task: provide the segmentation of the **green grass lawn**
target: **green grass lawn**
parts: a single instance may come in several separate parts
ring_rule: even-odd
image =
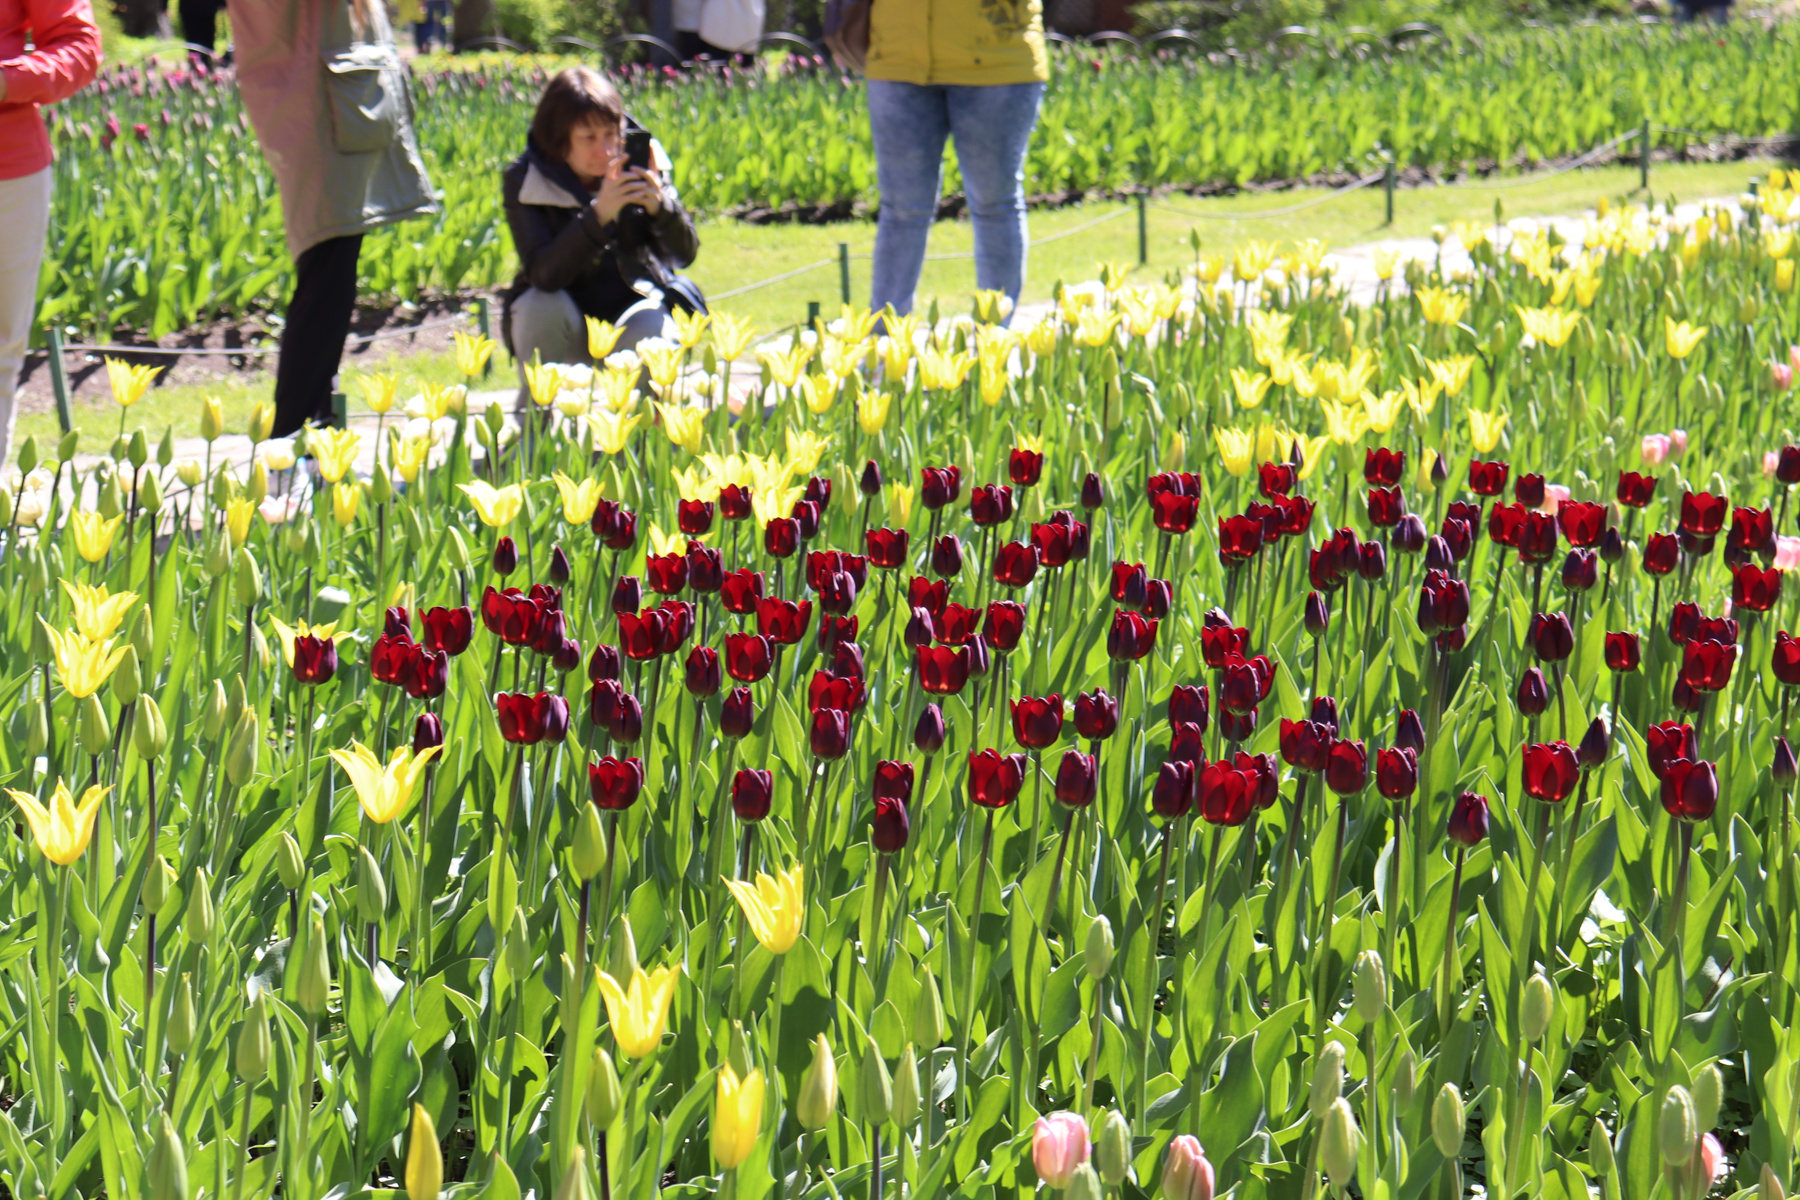
[[[1291,241],[1319,237],[1338,249],[1385,238],[1428,236],[1433,226],[1457,220],[1493,220],[1496,198],[1503,202],[1503,218],[1567,214],[1591,207],[1604,195],[1616,202],[1642,201],[1635,165],[1578,170],[1542,179],[1515,177],[1503,189],[1478,184],[1402,189],[1396,193],[1395,224],[1384,226],[1384,198],[1378,185],[1297,212],[1261,220],[1231,221],[1216,218],[1285,208],[1322,194],[1327,189],[1300,189],[1212,198],[1163,197],[1151,202],[1146,221],[1147,264],[1137,267],[1138,234],[1134,203],[1103,202],[1031,213],[1032,248],[1024,300],[1047,300],[1057,281],[1093,279],[1100,262],[1129,263],[1140,277],[1156,278],[1193,261],[1189,230],[1198,229],[1205,252],[1225,252],[1252,239]],[[715,302],[715,310],[747,316],[767,333],[804,321],[810,301],[834,315],[840,302],[839,244],[850,248],[852,299],[867,303],[874,224],[863,222],[821,226],[744,224],[722,220],[701,226],[702,251],[691,273],[710,297],[817,262],[825,264],[794,278]],[[126,428],[143,425],[155,439],[170,424],[181,437],[198,432],[201,402],[209,395],[221,398],[229,427],[240,430],[253,403],[271,394],[271,375],[224,378],[218,385],[160,387],[134,407]],[[1766,160],[1724,164],[1656,164],[1650,190],[1657,202],[1735,195],[1774,164]],[[403,375],[402,396],[412,395],[420,381],[451,382],[459,378],[448,354],[384,352],[377,348],[346,363],[346,378],[360,370],[398,371]],[[936,299],[945,313],[964,309],[976,282],[971,258],[927,261],[917,297],[920,310]],[[96,451],[117,429],[117,412],[108,404],[80,403],[74,419],[89,437],[85,448]],[[931,234],[930,255],[967,255],[972,249],[972,226],[965,220],[939,222]],[[21,414],[17,440],[35,434],[46,445],[58,436],[54,412]],[[508,387],[511,365],[501,363],[485,387]],[[1046,240],[1103,217],[1111,218],[1065,238]],[[353,385],[349,388],[353,409],[361,403]]]

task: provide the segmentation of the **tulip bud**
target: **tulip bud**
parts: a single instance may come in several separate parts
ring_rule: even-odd
[[[35,702],[27,705],[27,714],[25,736],[25,747],[29,758],[35,758],[43,754],[48,747],[49,733],[49,723],[44,704]]]
[[[386,504],[392,500],[394,493],[393,485],[385,464],[377,463],[371,481],[371,499],[378,504]]]
[[[592,1058],[586,1097],[586,1112],[596,1130],[604,1131],[612,1125],[622,1109],[622,1087],[612,1058],[604,1047],[597,1047]]]
[[[149,448],[145,430],[141,426],[132,433],[128,445],[127,456],[134,468],[142,469],[149,460]]]
[[[1316,639],[1324,636],[1329,627],[1330,619],[1329,601],[1321,593],[1314,591],[1307,594],[1304,607],[1304,626],[1308,634]]]
[[[1100,1179],[1090,1163],[1081,1163],[1074,1169],[1063,1192],[1064,1200],[1103,1200],[1103,1191]]]
[[[1591,1127],[1588,1152],[1590,1173],[1603,1180],[1612,1178],[1616,1169],[1616,1163],[1613,1146],[1605,1125],[1596,1119]]]
[[[1314,1118],[1322,1120],[1329,1107],[1341,1094],[1346,1051],[1341,1043],[1333,1041],[1325,1044],[1318,1054],[1312,1081],[1309,1102],[1309,1111]]]
[[[1129,1123],[1118,1110],[1108,1110],[1099,1120],[1093,1146],[1093,1163],[1103,1183],[1110,1188],[1117,1188],[1128,1178],[1132,1164],[1132,1141]]]
[[[80,701],[78,711],[78,733],[82,750],[91,757],[100,755],[106,751],[111,738],[110,722],[97,695],[89,695]]]
[[[1698,1126],[1691,1096],[1686,1088],[1676,1084],[1666,1093],[1661,1106],[1658,1125],[1658,1142],[1664,1162],[1670,1167],[1679,1167],[1689,1162],[1693,1155],[1698,1134]]]
[[[1692,1094],[1697,1126],[1703,1133],[1716,1127],[1722,1100],[1722,1075],[1715,1064],[1710,1064],[1693,1075]]]
[[[916,1042],[930,1050],[942,1043],[946,1028],[946,1019],[940,991],[930,967],[923,967],[921,978],[921,984],[915,999],[912,1032]]]
[[[1417,1073],[1416,1060],[1410,1046],[1403,1053],[1396,1068],[1394,1087],[1400,1104],[1408,1107],[1412,1100],[1417,1083]]]
[[[1096,981],[1103,980],[1108,975],[1115,951],[1114,937],[1109,920],[1103,915],[1097,915],[1088,925],[1083,950],[1084,967],[1089,977]]]
[[[176,880],[172,870],[159,853],[148,865],[140,895],[146,914],[153,916],[159,915],[167,903]]]
[[[1387,980],[1384,967],[1378,951],[1366,950],[1360,953],[1356,961],[1353,982],[1353,1004],[1356,1014],[1366,1023],[1372,1023],[1379,1019],[1386,1007],[1387,995]]]
[[[152,1143],[145,1169],[145,1195],[160,1200],[165,1197],[183,1200],[190,1195],[185,1153],[166,1111],[156,1116]]]
[[[197,867],[188,892],[187,904],[183,919],[183,932],[190,944],[201,946],[208,942],[215,925],[216,914],[210,891],[210,879],[205,867]]]
[[[227,534],[222,533],[212,541],[204,566],[204,571],[209,580],[216,580],[224,576],[234,562],[235,552]]]
[[[300,888],[305,878],[306,870],[300,847],[290,832],[283,831],[278,842],[276,860],[277,872],[283,887],[290,892]]]
[[[888,1122],[892,1111],[893,1093],[890,1073],[877,1045],[872,1038],[868,1042],[860,1068],[862,1117],[871,1125],[878,1127]]]
[[[264,995],[260,990],[246,1012],[235,1047],[234,1065],[239,1078],[247,1083],[254,1084],[266,1076],[271,1052],[271,1040]]]
[[[1459,1156],[1466,1130],[1466,1118],[1462,1096],[1454,1083],[1445,1082],[1433,1103],[1431,1131],[1434,1142],[1440,1154],[1447,1160],[1454,1160]]]
[[[34,434],[21,443],[17,453],[16,465],[22,475],[29,475],[39,464],[41,452]]]
[[[1792,784],[1800,770],[1793,749],[1784,737],[1777,737],[1775,741],[1775,750],[1771,767],[1771,777],[1776,783],[1786,786]]]
[[[11,526],[14,522],[15,513],[14,496],[13,492],[0,488],[0,526]]]
[[[363,921],[368,924],[377,924],[382,920],[387,904],[387,893],[380,867],[366,846],[360,846],[357,877],[357,898],[359,913]]]
[[[252,463],[244,495],[252,502],[260,505],[267,496],[269,491],[268,467],[258,458]]]
[[[184,973],[176,986],[168,1020],[166,1038],[170,1049],[178,1058],[186,1055],[194,1038],[196,1022],[191,976]]]
[[[97,499],[97,509],[102,517],[109,520],[123,512],[123,496],[116,472],[109,470],[104,484],[100,487]]]
[[[1320,1161],[1336,1188],[1344,1190],[1355,1177],[1362,1138],[1349,1102],[1340,1096],[1333,1101],[1325,1116],[1320,1136]]]
[[[298,1007],[305,1016],[315,1021],[324,1014],[328,1002],[331,980],[326,934],[322,918],[315,913],[305,934],[300,955],[288,959],[288,969],[295,975],[290,988]]]
[[[1595,716],[1578,747],[1577,756],[1580,767],[1590,769],[1604,764],[1610,752],[1610,737],[1604,721],[1601,717]]]
[[[796,1103],[796,1115],[802,1129],[812,1133],[823,1129],[830,1119],[837,1105],[838,1086],[835,1062],[825,1036],[821,1033],[812,1041],[812,1060],[803,1075]]]
[[[233,786],[240,787],[257,772],[260,744],[260,728],[257,715],[254,710],[246,709],[233,728],[226,750],[225,763],[227,778]]]
[[[236,598],[240,607],[247,608],[263,598],[263,583],[261,573],[253,555],[247,548],[237,556],[236,583]]]
[[[640,964],[629,918],[622,913],[610,941],[609,973],[616,979],[630,979]]]
[[[111,688],[114,696],[122,706],[134,703],[140,694],[141,684],[138,658],[135,647],[128,642],[110,680]]]
[[[415,1102],[413,1106],[408,1149],[404,1170],[405,1192],[409,1200],[438,1200],[443,1186],[444,1166],[442,1152],[434,1122],[423,1106]]]
[[[153,696],[144,695],[139,698],[133,715],[132,739],[134,748],[140,758],[147,762],[155,760],[167,746],[168,736],[165,721]]]
[[[202,728],[206,741],[216,742],[227,728],[226,721],[228,706],[228,697],[222,682],[215,678],[212,688],[202,712]]]
[[[1526,983],[1521,1004],[1520,1026],[1522,1034],[1528,1044],[1534,1044],[1542,1038],[1547,1030],[1554,1012],[1555,994],[1553,983],[1540,971],[1533,975]]]
[[[577,877],[585,883],[600,873],[608,860],[603,830],[595,807],[591,804],[583,804],[582,815],[577,818],[571,851],[571,865]]]
[[[146,473],[140,484],[138,494],[138,502],[141,510],[150,514],[157,514],[162,506],[162,487],[158,473]]]
[[[891,1115],[893,1122],[903,1133],[915,1127],[922,1113],[922,1100],[920,1079],[916,1054],[912,1043],[907,1043],[899,1057],[893,1077],[892,1108]]]
[[[1763,1163],[1757,1193],[1757,1200],[1786,1200],[1785,1189],[1769,1164]]]
[[[1198,1139],[1191,1135],[1180,1135],[1172,1140],[1167,1149],[1160,1181],[1161,1195],[1169,1200],[1212,1200],[1216,1182],[1214,1169],[1207,1159]]]

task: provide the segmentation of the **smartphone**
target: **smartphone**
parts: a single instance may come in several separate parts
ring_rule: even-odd
[[[633,168],[650,169],[653,163],[652,146],[653,138],[648,130],[634,129],[625,133],[624,144],[628,167]]]

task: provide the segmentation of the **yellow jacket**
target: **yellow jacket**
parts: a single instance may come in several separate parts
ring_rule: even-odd
[[[1048,81],[1048,69],[1043,32],[1041,0],[873,0],[866,74],[871,79],[930,85],[993,85]]]

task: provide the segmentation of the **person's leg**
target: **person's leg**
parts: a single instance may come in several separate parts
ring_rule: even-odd
[[[35,295],[49,219],[52,178],[50,167],[34,174],[0,182],[0,222],[10,235],[0,241],[0,466],[6,462],[14,433],[16,385],[28,342],[35,306]]]
[[[531,288],[513,299],[510,310],[512,342],[520,388],[516,406],[518,411],[525,411],[531,403],[524,369],[527,364],[584,364],[592,361],[588,353],[585,324],[582,313],[566,291],[547,291]]]
[[[296,283],[282,335],[274,394],[275,416],[273,437],[293,435],[309,420],[324,422],[332,417],[330,398],[351,322],[356,297],[357,265],[363,235],[354,235],[322,241],[302,253],[296,262]]]
[[[877,311],[890,303],[901,316],[911,311],[941,184],[943,149],[950,127],[944,88],[872,79],[867,84],[868,105],[877,165],[880,204],[873,260],[871,307]]]
[[[180,0],[178,7],[184,40],[194,46],[205,47],[209,63],[216,43],[217,9],[216,0]]]
[[[1023,287],[1028,239],[1024,193],[1024,163],[1044,90],[1042,82],[1022,84],[948,87],[949,119],[973,223],[977,284],[980,289],[1001,291],[1016,303]]]
[[[644,299],[625,310],[614,322],[621,332],[615,347],[615,352],[634,348],[646,338],[676,339],[677,333],[672,318],[660,299]]]

